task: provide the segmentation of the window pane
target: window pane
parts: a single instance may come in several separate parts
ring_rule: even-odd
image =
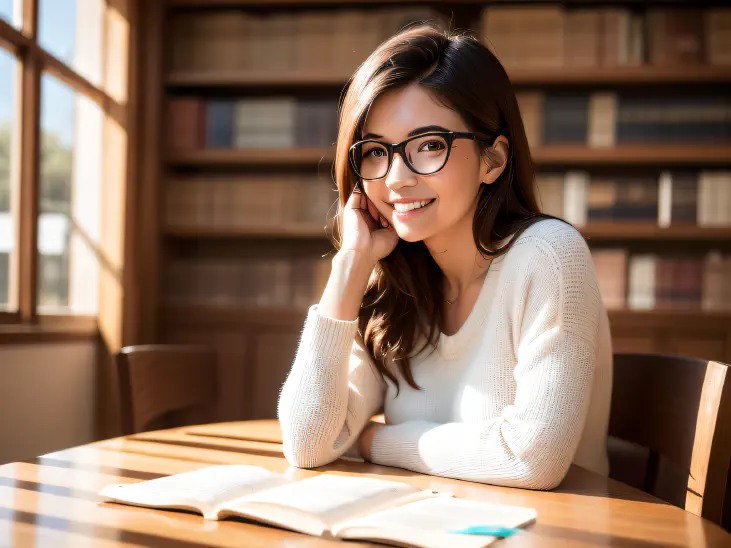
[[[101,85],[102,26],[105,0],[39,0],[39,44],[53,55],[72,67],[79,73],[95,85]]]
[[[13,183],[15,179],[14,168],[13,141],[16,122],[15,117],[14,90],[16,63],[15,56],[0,48],[0,310],[16,309],[17,290],[15,292],[15,246],[16,242],[15,233],[15,222],[16,218],[13,201],[15,189]]]
[[[68,269],[69,227],[71,204],[71,184],[74,141],[75,95],[72,89],[49,75],[44,75],[42,80],[41,99],[40,191],[38,241],[39,256],[38,271],[38,307],[68,307],[69,287]]]
[[[17,28],[20,28],[22,23],[22,0],[0,0],[0,17],[8,22]]]
[[[103,113],[96,104],[50,75],[44,74],[42,81],[41,104],[41,162],[38,246],[39,254],[38,279],[38,304],[40,313],[95,314],[98,310],[98,293],[100,269],[101,209],[101,184]]]

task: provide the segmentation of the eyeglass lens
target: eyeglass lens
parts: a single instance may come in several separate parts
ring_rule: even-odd
[[[405,153],[408,160],[415,171],[420,174],[431,174],[442,168],[446,162],[448,156],[449,144],[445,138],[437,135],[427,135],[409,141],[405,147]],[[384,146],[374,142],[365,142],[357,146],[355,150],[356,165],[360,176],[366,179],[376,179],[384,177],[388,171],[389,165],[388,151]]]

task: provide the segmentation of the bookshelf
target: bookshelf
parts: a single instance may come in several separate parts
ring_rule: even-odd
[[[533,162],[539,167],[559,165],[586,166],[598,165],[635,166],[681,166],[685,165],[718,166],[731,166],[731,145],[691,146],[670,145],[660,146],[619,146],[608,149],[592,149],[584,146],[568,145],[549,145],[532,150]],[[213,167],[259,165],[279,166],[283,164],[302,165],[333,161],[335,148],[298,148],[296,149],[207,149],[188,151],[169,151],[166,157],[169,165],[182,167],[187,166]]]
[[[297,148],[295,149],[207,149],[188,151],[170,151],[167,156],[167,161],[169,165],[177,167],[207,167],[214,168],[218,167],[258,165],[275,167],[283,165],[315,165],[321,162],[332,162],[335,151],[328,148]]]
[[[565,85],[578,86],[621,86],[676,85],[726,84],[731,80],[731,69],[726,67],[706,66],[693,67],[620,67],[597,69],[590,68],[553,70],[536,68],[511,70],[509,74],[513,86],[533,86],[537,87]],[[165,79],[166,86],[169,90],[224,88],[238,89],[242,87],[282,87],[293,86],[334,87],[341,88],[347,79],[334,73],[311,71],[291,71],[279,73],[263,70],[241,70],[239,71],[221,71],[203,74],[183,71],[171,73]]]
[[[261,226],[256,226],[232,228],[183,226],[179,227],[166,227],[165,234],[172,237],[183,238],[266,238],[274,239],[281,238],[304,239],[322,239],[326,237],[324,226],[280,225],[275,227]]]
[[[731,227],[716,227],[678,226],[660,227],[654,224],[644,223],[594,222],[580,229],[585,238],[591,241],[653,241],[657,240],[675,242],[731,242]]]
[[[336,195],[322,201],[322,189],[333,188],[329,180],[335,148],[321,143],[333,141],[332,133],[323,133],[318,143],[285,138],[279,146],[252,148],[247,146],[205,147],[206,121],[199,121],[197,146],[171,147],[168,107],[180,98],[198,100],[202,112],[210,102],[244,103],[251,100],[293,98],[292,117],[313,115],[299,103],[336,99],[358,61],[381,40],[371,33],[361,36],[364,49],[339,64],[281,67],[278,59],[268,60],[274,68],[238,65],[222,53],[260,46],[253,42],[218,43],[219,53],[209,66],[199,60],[197,67],[185,66],[185,57],[171,54],[171,46],[194,47],[195,35],[175,36],[181,17],[199,18],[226,13],[244,14],[256,23],[313,13],[322,18],[352,10],[377,18],[379,10],[430,10],[434,16],[448,19],[453,15],[453,25],[483,34],[486,28],[482,10],[505,6],[526,9],[561,8],[568,14],[607,8],[634,25],[651,10],[638,2],[511,2],[388,0],[370,2],[334,0],[166,0],[159,45],[162,61],[148,80],[162,100],[156,128],[159,132],[158,177],[150,177],[160,206],[154,235],[158,271],[151,269],[147,283],[157,287],[157,295],[141,313],[150,327],[141,342],[178,342],[210,344],[218,349],[222,383],[221,420],[274,417],[277,387],[289,370],[307,311],[307,295],[316,295],[327,274],[317,259],[327,260],[330,249],[324,224]],[[623,64],[593,66],[580,58],[577,65],[505,66],[518,94],[585,94],[591,102],[596,94],[616,93],[613,103],[617,113],[625,107],[624,98],[663,98],[676,91],[688,97],[731,96],[731,63],[716,51],[716,61],[650,62],[657,51],[636,52],[636,44]],[[618,131],[610,146],[546,139],[546,132],[539,131],[540,142],[530,144],[538,174],[559,174],[579,170],[599,179],[618,177],[659,179],[667,172],[686,174],[731,172],[731,140],[665,142],[623,142]],[[663,300],[656,309],[609,308],[615,350],[682,353],[731,362],[731,310],[667,307],[672,298]],[[633,256],[655,254],[660,258],[693,256],[705,260],[711,250],[731,256],[731,222],[659,224],[645,219],[590,220],[578,227],[594,250],[626,250],[622,266],[628,298]],[[291,203],[277,212],[275,222],[259,223],[236,219],[236,205],[230,206],[227,219],[221,220],[209,203],[205,214],[186,223],[185,214],[173,224],[166,219],[166,200],[181,193],[187,180],[229,182],[234,189],[211,201],[221,204],[237,204],[236,186],[254,182],[262,175],[306,177],[299,190],[305,193],[294,203],[317,202],[307,218],[293,219]],[[281,294],[270,303],[251,304],[236,296],[237,285],[254,283],[256,276],[303,284],[313,293]],[[165,297],[181,280],[170,278],[169,271],[182,265],[181,281],[218,287],[217,301],[175,302]],[[276,260],[281,270],[265,270],[240,279],[231,271]],[[697,10],[718,8],[717,2],[674,2],[657,9],[683,6]],[[227,274],[215,270],[191,271],[190,265],[222,265]],[[546,123],[525,112],[526,130]],[[296,122],[279,120],[281,127],[296,133]],[[287,272],[281,261],[289,256],[297,262]],[[315,39],[313,56],[329,47]],[[265,208],[258,190],[252,208]],[[330,26],[334,40],[348,40]],[[275,51],[291,56],[291,45]],[[645,40],[647,47],[658,49],[654,41]],[[704,55],[711,60],[709,41]],[[197,203],[194,193],[185,200]],[[548,40],[546,50],[557,44]]]
[[[659,227],[653,224],[643,223],[595,222],[579,228],[582,234],[591,242],[611,242],[631,240],[638,241],[697,242],[731,242],[731,227],[709,227],[687,226]],[[326,235],[324,226],[293,224],[290,225],[237,227],[233,228],[184,226],[166,227],[164,232],[167,236],[179,238],[259,238],[325,239]]]

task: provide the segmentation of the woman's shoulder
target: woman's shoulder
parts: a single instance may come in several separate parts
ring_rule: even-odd
[[[590,250],[582,234],[570,224],[559,219],[551,218],[545,218],[535,222],[525,229],[515,240],[513,247],[516,251],[516,258],[521,261],[527,261],[538,270],[546,268],[561,271],[572,268],[593,266]]]
[[[594,265],[588,245],[579,231],[571,225],[557,219],[541,219],[529,227],[519,236],[514,245],[517,252],[514,265],[522,278],[520,287],[530,287],[532,292],[545,296],[554,296],[564,317],[562,321],[565,328],[589,340],[596,336],[601,310],[603,306]]]

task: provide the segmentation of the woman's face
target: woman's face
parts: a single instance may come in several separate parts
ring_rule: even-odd
[[[469,139],[454,139],[448,162],[442,169],[431,175],[419,175],[410,170],[399,154],[395,154],[389,171],[386,176],[380,179],[363,182],[365,193],[378,210],[392,225],[401,239],[412,242],[424,240],[456,224],[467,216],[473,216],[479,189],[482,182],[487,180],[488,168],[486,161],[480,157],[477,143]],[[428,126],[438,126],[449,131],[470,131],[459,115],[452,110],[441,105],[425,90],[416,83],[400,89],[386,92],[374,101],[367,116],[363,131],[363,138],[381,140],[391,144],[401,142],[409,137],[409,133],[416,130],[420,133],[436,129],[419,130]],[[426,207],[414,210],[405,215],[396,211],[393,202],[405,199],[411,201],[433,201]],[[439,143],[430,145],[422,152],[429,154]]]

